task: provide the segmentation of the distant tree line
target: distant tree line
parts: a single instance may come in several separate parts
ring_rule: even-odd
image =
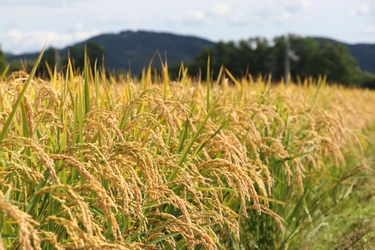
[[[210,68],[211,76],[215,77],[222,66],[228,69],[234,77],[239,78],[251,76],[255,77],[259,76],[266,77],[271,74],[273,81],[279,81],[285,76],[286,39],[283,35],[270,41],[264,38],[257,37],[237,42],[219,42],[213,47],[209,47],[201,51],[192,62],[185,65],[188,69],[188,74],[192,76],[199,76],[205,79],[207,70],[207,60],[210,56]],[[316,78],[320,75],[327,75],[327,82],[335,82],[346,85],[354,85],[371,88],[375,88],[375,74],[368,72],[361,71],[356,61],[351,55],[348,49],[345,45],[327,40],[289,35],[290,48],[298,57],[299,61],[290,61],[290,74],[294,82],[298,77],[302,79],[312,77]],[[70,47],[64,53],[54,48],[48,48],[45,52],[36,74],[37,76],[49,78],[48,65],[51,69],[55,68],[63,73],[68,61],[69,56],[75,70],[82,71],[84,67],[84,45]],[[97,43],[89,42],[85,44],[89,61],[92,70],[96,62],[97,69],[106,67],[104,59],[106,53]],[[30,72],[34,62],[16,62],[11,64],[9,72],[23,68]],[[172,65],[169,69],[170,77],[175,80],[178,76],[180,65]],[[0,51],[0,76],[6,66],[4,56]]]
[[[2,74],[6,68],[7,67],[7,63],[5,59],[5,55],[3,53],[1,49],[1,46],[0,48],[0,75],[2,75]]]
[[[49,78],[50,76],[50,72],[53,72],[55,68],[59,72],[66,72],[66,67],[68,64],[68,58],[70,58],[74,70],[77,71],[82,72],[84,68],[84,48],[86,47],[88,61],[89,61],[91,69],[93,70],[96,64],[97,69],[101,68],[105,68],[105,63],[104,59],[105,55],[105,51],[101,48],[99,44],[93,42],[89,42],[84,45],[80,46],[72,46],[68,48],[68,50],[63,53],[59,50],[53,47],[47,48],[44,52],[41,62],[38,67],[35,75],[42,78]],[[15,61],[10,64],[9,71],[10,72],[21,70],[25,70],[29,73],[34,65],[34,61],[26,61]],[[0,76],[7,64],[4,57],[0,50]],[[48,67],[50,71],[49,73]]]
[[[207,48],[202,51],[196,56],[194,61],[185,65],[188,69],[188,74],[195,76],[200,76],[205,80],[207,69],[207,59],[210,57],[211,76],[217,75],[222,65],[228,69],[234,77],[238,78],[247,77],[248,75],[257,76],[263,76],[272,75],[272,79],[279,81],[285,76],[286,42],[286,38],[282,36],[274,38],[271,42],[264,38],[257,37],[237,42],[218,42],[216,46]],[[320,75],[327,75],[327,82],[335,82],[347,85],[355,84],[359,86],[375,88],[375,75],[368,72],[361,71],[356,61],[351,55],[345,45],[322,39],[306,38],[293,35],[289,36],[291,48],[300,59],[297,61],[292,61],[290,65],[290,73],[294,81],[298,75],[302,79],[309,77],[317,78]],[[177,77],[180,66],[178,65],[171,68],[172,77]]]

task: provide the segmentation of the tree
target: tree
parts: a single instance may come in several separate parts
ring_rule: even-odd
[[[60,52],[56,49],[52,47],[51,47],[44,51],[43,57],[38,67],[38,69],[36,73],[36,75],[43,78],[47,78],[51,77],[48,71],[47,66],[48,64],[48,66],[52,72],[51,73],[53,72],[55,65],[56,67],[56,69],[59,70],[60,60],[59,54]]]
[[[7,63],[5,59],[5,55],[3,53],[1,49],[1,45],[0,47],[0,76],[3,73],[7,66]]]
[[[105,58],[105,51],[101,48],[99,44],[92,42],[88,42],[84,45],[86,46],[87,56],[91,66],[91,69],[93,69],[96,61],[97,69],[103,67],[105,67],[104,56]],[[84,46],[71,46],[73,47],[69,47],[69,55],[71,62],[72,60],[73,65],[76,70],[82,71],[84,67]],[[65,60],[66,64],[67,62],[67,57]]]
[[[188,65],[190,75],[196,75],[200,72],[203,79],[205,78],[207,63],[207,59],[210,55],[212,75],[216,75],[223,64],[236,78],[246,77],[248,73],[254,76],[272,74],[272,78],[277,81],[284,77],[285,70],[286,42],[284,35],[273,39],[273,46],[266,39],[257,37],[246,40],[242,40],[238,43],[230,42],[218,42],[215,47],[207,48],[197,55],[194,61]],[[371,83],[372,78],[359,76],[358,74],[362,74],[355,59],[350,54],[348,48],[344,45],[323,39],[304,38],[294,35],[288,36],[291,44],[291,49],[298,55],[299,60],[291,63],[290,70],[292,77],[300,76],[302,78],[312,77],[316,78],[320,75],[327,75],[328,82],[336,82],[348,85],[365,81]]]
[[[267,39],[259,37],[251,38],[247,40],[243,40],[239,42],[239,57],[238,59],[242,68],[246,67],[246,72],[251,75],[255,76],[260,75],[266,75],[272,72],[272,55],[271,48]]]
[[[231,74],[238,78],[245,77],[249,74],[254,75],[271,73],[272,65],[272,59],[269,45],[267,40],[263,38],[253,38],[246,41],[242,39],[239,43],[231,42],[226,43],[221,41],[222,42],[217,43],[215,47],[210,47],[205,49],[197,55],[194,61],[190,65],[188,63],[189,73],[196,76],[200,71],[202,78],[206,78],[207,66],[207,60],[209,56],[210,58],[211,75],[219,74],[218,73],[222,65],[231,72]]]
[[[347,47],[341,44],[335,43],[326,40],[322,40],[318,42],[319,44],[319,51],[314,55],[316,62],[314,66],[316,67],[314,73],[317,74],[318,73],[327,75],[327,80],[331,82],[337,82],[342,83],[347,85],[352,84],[355,76],[360,70],[358,65],[354,58],[351,56]]]

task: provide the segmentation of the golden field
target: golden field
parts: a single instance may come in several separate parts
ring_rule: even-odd
[[[370,145],[369,131],[374,131],[375,105],[375,92],[362,89],[351,89],[325,83],[324,78],[316,80],[308,79],[298,84],[271,83],[260,79],[233,79],[228,71],[222,70],[215,80],[199,81],[188,76],[187,69],[182,68],[179,80],[169,80],[167,64],[160,76],[148,69],[139,80],[129,75],[114,78],[85,68],[82,74],[74,72],[70,63],[62,75],[52,71],[50,81],[34,77],[33,73],[17,72],[6,77],[4,73],[0,80],[0,249],[259,249],[309,249],[309,240],[331,221],[330,214],[348,198],[359,177],[373,175],[371,158],[365,157]]]

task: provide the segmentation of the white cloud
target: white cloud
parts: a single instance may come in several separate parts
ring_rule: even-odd
[[[348,11],[350,16],[356,16],[357,15],[357,11],[353,9],[351,9]]]
[[[370,13],[371,9],[369,5],[363,4],[362,4],[359,9],[359,11],[360,13],[365,15]]]
[[[307,11],[311,9],[312,4],[311,0],[288,0],[283,2],[284,9],[289,12],[293,12],[297,13],[298,12]]]
[[[41,50],[43,46],[47,43],[47,47],[51,46],[61,48],[69,44],[84,40],[100,33],[96,31],[86,32],[78,30],[74,32],[70,33],[60,33],[52,31],[34,30],[36,31],[23,31],[16,29],[12,29],[7,32],[0,34],[0,36],[4,38],[3,41],[7,41],[2,44],[2,50],[8,52],[17,53],[21,51],[24,52],[33,52]]]
[[[205,12],[197,10],[194,11],[190,10],[188,11],[187,11],[182,14],[173,15],[167,19],[171,20],[170,21],[182,24],[200,24],[204,22],[206,17],[206,16]]]
[[[310,10],[312,6],[312,1],[310,0],[300,0],[300,3],[303,8],[303,10]]]
[[[230,11],[230,9],[228,5],[224,3],[218,3],[220,4],[213,5],[213,7],[209,6],[208,8],[204,8],[196,10],[186,10],[185,12],[172,15],[167,19],[175,24],[194,25],[217,22],[219,20],[228,20]]]
[[[250,25],[256,27],[265,27],[287,25],[291,25],[305,23],[311,20],[311,15],[313,6],[313,2],[310,0],[288,0],[277,3],[273,0],[265,0],[261,2],[254,2],[249,8],[249,6],[245,9],[236,12],[228,18],[231,25],[242,26],[246,25]]]
[[[367,26],[364,30],[364,32],[369,33],[375,33],[375,25],[371,26]]]
[[[198,20],[202,20],[204,18],[205,14],[204,12],[200,11],[188,11],[184,14],[188,17],[191,18]]]
[[[100,22],[105,22],[109,20],[108,16],[104,14],[105,15],[100,15],[95,19]]]
[[[83,28],[83,24],[81,22],[77,22],[75,26],[75,28],[78,32],[78,30],[82,30]]]
[[[222,17],[225,16],[230,13],[230,9],[228,5],[224,3],[218,3],[220,4],[216,4],[211,10],[211,12],[215,15]]]
[[[354,16],[362,16],[369,15],[374,12],[370,5],[366,4],[362,4],[357,8],[348,10],[349,14],[349,15]]]
[[[0,0],[2,22],[0,22],[0,43],[4,51],[9,52],[19,51],[24,52],[39,51],[47,40],[48,46],[63,47],[83,40],[100,33],[111,33],[131,29],[137,29],[169,32],[196,35],[213,40],[235,40],[257,35],[270,37],[290,32],[305,35],[327,35],[349,42],[369,41],[373,43],[375,7],[375,0],[348,1],[336,0],[264,0],[260,1],[250,0],[209,0],[201,1],[193,0],[185,1],[183,5],[179,1],[163,0],[158,1],[144,0],[133,1],[130,5],[126,1],[116,0],[99,1],[77,0]],[[365,18],[350,18],[350,15]]]
[[[244,11],[239,11],[241,12],[238,12],[234,15],[230,17],[229,22],[230,20],[230,24],[234,25],[238,26],[237,25],[241,26],[249,24],[250,22],[249,18]]]
[[[44,0],[36,0],[32,1],[28,0],[0,0],[0,4],[1,4],[4,6],[23,6],[23,7],[27,6],[31,6],[35,7],[35,6],[47,8],[55,8],[59,7],[63,5],[80,2],[83,0],[66,0],[62,1]]]

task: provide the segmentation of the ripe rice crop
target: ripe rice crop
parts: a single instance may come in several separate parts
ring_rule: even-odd
[[[291,85],[271,84],[260,79],[233,79],[228,71],[221,71],[216,81],[201,82],[187,76],[187,69],[182,68],[178,82],[168,79],[168,67],[164,64],[162,75],[153,75],[150,67],[137,82],[129,75],[107,78],[104,73],[91,72],[86,65],[83,74],[75,73],[70,62],[64,75],[51,71],[51,81],[34,78],[35,67],[31,73],[17,72],[0,80],[0,249],[218,249],[274,249],[300,246],[330,218],[326,216],[350,193],[356,174],[371,171],[363,156],[367,146],[365,132],[374,121],[375,113],[374,92],[327,85],[323,79]]]

